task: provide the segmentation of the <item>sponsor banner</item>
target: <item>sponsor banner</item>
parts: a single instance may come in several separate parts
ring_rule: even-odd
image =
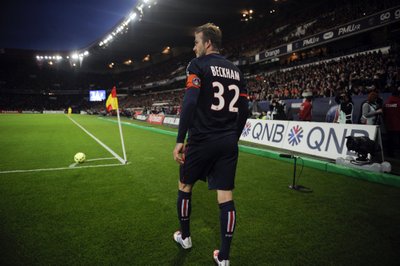
[[[153,114],[149,115],[149,116],[147,121],[152,124],[156,124],[160,125],[162,124],[165,117],[164,115],[158,115]]]
[[[304,49],[324,43],[329,42],[346,37],[389,24],[400,21],[400,6],[392,8],[374,14],[348,23],[328,30],[293,42],[285,45],[270,49],[264,52],[262,52],[254,56],[251,61],[255,62],[263,60],[275,58],[289,53]]]
[[[357,156],[352,152],[348,152],[346,145],[346,136],[366,136],[375,141],[377,126],[350,124],[323,123],[313,122],[287,121],[269,120],[262,120],[248,119],[242,133],[240,140],[288,150],[295,152],[336,160],[338,157]]]
[[[43,114],[64,114],[65,112],[66,111],[52,110],[45,110],[44,109]]]
[[[377,126],[372,126],[353,124],[320,123],[314,122],[302,122],[290,121],[288,126],[283,147],[285,149],[331,159],[335,160],[339,157],[355,156],[356,154],[348,152],[346,145],[346,136],[366,136],[375,141]]]
[[[282,46],[271,49],[266,51],[259,54],[256,60],[256,61],[270,59],[274,58],[279,57],[279,56],[287,53],[287,45],[282,45]]]
[[[279,148],[283,147],[284,138],[287,127],[288,121],[270,120],[266,120],[248,119],[242,132],[240,140],[248,141],[254,143]]]
[[[179,122],[180,118],[178,117],[165,117],[163,123],[163,124],[168,125],[178,126],[179,124]]]
[[[35,111],[22,111],[23,114],[41,114],[41,112]]]
[[[147,116],[145,115],[143,115],[139,114],[141,115],[134,115],[135,119],[142,121],[146,121],[147,120]]]
[[[20,113],[20,111],[16,111],[12,110],[13,111],[9,110],[0,110],[0,113],[9,114],[16,114]]]

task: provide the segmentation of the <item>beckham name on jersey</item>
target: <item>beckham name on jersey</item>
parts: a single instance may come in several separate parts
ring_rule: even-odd
[[[238,81],[240,81],[240,75],[238,71],[234,71],[234,70],[217,66],[210,66],[212,73],[213,76],[216,76],[225,78],[234,79]]]

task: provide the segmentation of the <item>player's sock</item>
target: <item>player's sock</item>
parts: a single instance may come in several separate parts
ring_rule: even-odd
[[[224,203],[219,204],[220,212],[220,216],[221,238],[221,245],[218,257],[220,261],[229,259],[230,247],[235,227],[236,221],[236,212],[234,204],[234,201],[229,201]]]
[[[182,239],[184,239],[189,236],[190,236],[190,223],[191,203],[191,192],[187,193],[180,190],[178,190],[177,208],[178,218],[180,222],[182,237]]]

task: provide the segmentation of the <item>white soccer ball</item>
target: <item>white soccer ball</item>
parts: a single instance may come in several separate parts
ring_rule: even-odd
[[[85,161],[86,157],[87,156],[83,153],[81,152],[77,152],[79,153],[76,153],[74,157],[74,161],[77,163],[83,163]]]

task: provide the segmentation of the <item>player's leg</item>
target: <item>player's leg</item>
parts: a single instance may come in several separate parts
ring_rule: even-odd
[[[182,238],[185,239],[185,238],[190,236],[190,221],[191,207],[192,185],[188,184],[185,184],[180,181],[179,180],[179,185],[177,201],[177,212],[181,230]]]
[[[182,246],[182,248],[187,249],[192,247],[192,244],[190,234],[190,224],[191,202],[191,197],[192,185],[183,183],[179,181],[178,189],[177,206],[177,213],[180,225],[180,230],[173,234],[174,240]]]
[[[206,157],[202,149],[201,145],[191,145],[186,148],[185,153],[185,162],[180,168],[180,179],[178,187],[177,210],[178,217],[180,225],[180,231],[175,232],[174,237],[175,241],[179,243],[182,247],[186,249],[192,246],[191,240],[190,225],[191,204],[192,190],[193,186],[197,180],[205,175],[205,171],[207,171],[207,166],[203,157]]]
[[[217,158],[211,171],[209,177],[209,189],[217,189],[217,196],[220,212],[220,232],[221,238],[220,249],[215,251],[213,255],[216,262],[220,265],[225,265],[229,263],[230,247],[235,228],[236,220],[236,211],[234,203],[232,190],[234,189],[234,183],[238,156],[237,137],[235,136],[223,138],[225,139],[214,145],[219,152],[217,154]]]
[[[217,190],[217,198],[218,204],[221,204],[226,202],[234,200],[233,199],[233,194],[232,190]]]
[[[221,242],[218,257],[219,261],[229,260],[230,248],[233,235],[236,223],[236,210],[234,204],[232,190],[217,190],[217,195],[220,212],[220,226]]]

